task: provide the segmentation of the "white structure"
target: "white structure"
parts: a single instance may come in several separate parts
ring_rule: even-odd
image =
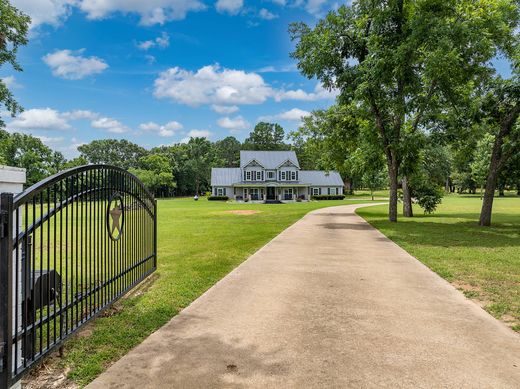
[[[301,170],[298,160],[294,151],[240,151],[240,168],[213,168],[211,174],[212,195],[217,196],[225,196],[240,201],[262,201],[271,202],[284,201],[307,200],[314,195],[342,195],[344,184],[338,172],[332,171],[313,171]]]
[[[26,182],[26,170],[22,168],[12,167],[0,165],[0,193],[12,193],[15,195],[23,191],[23,187]],[[20,294],[17,300],[22,302],[21,293],[22,289],[21,284],[21,272],[18,278],[20,282],[18,289]],[[16,331],[20,331],[22,322],[21,315],[22,310],[18,309],[20,313],[18,319],[19,327]],[[18,344],[18,351],[19,359],[17,362],[20,366],[21,362],[21,344]],[[21,388],[21,381],[12,386],[11,389]],[[13,272],[15,272],[15,266],[13,266]],[[16,279],[15,273],[12,279]],[[20,219],[20,225],[22,222],[20,217]],[[12,219],[16,221],[16,218]],[[16,229],[12,230],[16,232]]]

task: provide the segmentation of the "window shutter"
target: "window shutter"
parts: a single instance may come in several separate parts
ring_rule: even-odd
[[[264,172],[262,169],[261,176],[261,180],[264,181]]]
[[[299,180],[298,175],[298,171],[296,171],[296,181],[298,181]]]
[[[278,171],[278,180],[281,181],[281,171]]]
[[[319,189],[319,195],[323,194],[322,193],[321,186]]]
[[[328,191],[328,195],[332,194],[331,193],[331,189],[329,186]]]

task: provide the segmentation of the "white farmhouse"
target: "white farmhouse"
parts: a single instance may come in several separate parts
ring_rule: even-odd
[[[307,201],[312,195],[342,195],[344,184],[338,172],[334,171],[315,171],[301,170],[296,155],[294,151],[240,151],[240,168],[213,168],[211,174],[212,196],[227,196],[238,201],[263,201],[267,202],[294,201],[299,198]]]

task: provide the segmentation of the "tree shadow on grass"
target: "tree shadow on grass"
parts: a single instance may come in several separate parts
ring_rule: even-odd
[[[433,215],[420,215],[413,218],[402,219],[397,223],[391,223],[386,220],[387,214],[383,212],[360,212],[360,216],[365,217],[372,225],[380,230],[390,238],[399,242],[407,242],[440,247],[470,247],[479,248],[520,247],[520,219],[517,215],[494,214],[494,224],[490,227],[481,227],[477,225],[478,213],[441,213]],[[458,221],[445,222],[450,219]]]

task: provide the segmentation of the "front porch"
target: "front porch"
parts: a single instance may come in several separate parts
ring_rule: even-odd
[[[264,185],[243,185],[234,187],[235,200],[240,201],[256,203],[269,202],[285,202],[306,201],[309,199],[308,192],[308,186],[298,185],[279,185],[268,184]]]

